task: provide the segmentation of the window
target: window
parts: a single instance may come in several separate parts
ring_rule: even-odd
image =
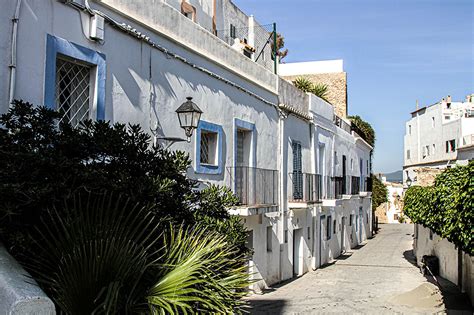
[[[446,120],[450,120],[451,116],[449,115],[445,115],[444,118]]]
[[[352,226],[353,219],[353,215],[351,213],[350,215],[349,222],[349,226]]]
[[[65,121],[71,123],[72,126],[77,127],[81,121],[89,118],[90,105],[91,99],[91,88],[90,84],[91,80],[91,68],[87,65],[61,58],[57,58],[56,63],[56,107],[61,116],[59,121]]]
[[[435,117],[432,117],[432,126],[434,129],[435,125]]]
[[[105,119],[105,100],[106,66],[105,55],[63,39],[48,34],[46,44],[45,76],[44,89],[44,104],[49,108],[58,111],[61,115],[60,120],[69,122],[75,127],[82,121],[89,118],[101,120]]]
[[[200,156],[200,160],[201,164],[217,165],[216,157],[218,133],[214,132],[206,131],[202,131],[201,133]]]
[[[266,230],[266,238],[267,248],[267,252],[272,252],[272,237],[273,235],[272,226],[268,226]]]
[[[293,180],[292,178],[293,184],[293,196],[294,200],[299,200],[303,199],[303,183],[302,164],[302,160],[301,143],[294,141],[292,142],[293,158]]]
[[[237,38],[236,37],[236,29],[235,25],[231,24],[230,25],[230,37],[233,39]]]
[[[411,135],[411,125],[408,125],[408,134]]]
[[[433,240],[433,232],[430,228],[429,233],[429,239],[432,240]]]
[[[331,239],[331,229],[332,217],[330,216],[327,217],[326,226],[326,238],[327,240]]]
[[[182,1],[181,6],[181,11],[183,15],[195,22],[196,22],[196,8],[190,4],[184,1]]]
[[[223,130],[221,126],[200,120],[196,133],[196,145],[195,152],[196,156],[195,160],[196,166],[195,171],[196,173],[211,174],[221,174],[223,169],[222,152]]]
[[[333,234],[336,234],[337,228],[337,222],[335,219],[333,222]]]
[[[453,152],[455,152],[456,148],[455,139],[451,140],[446,141],[446,153]]]
[[[284,243],[288,243],[288,230],[285,230],[284,233]]]
[[[406,157],[408,159],[412,158],[410,156],[410,150],[407,150]]]

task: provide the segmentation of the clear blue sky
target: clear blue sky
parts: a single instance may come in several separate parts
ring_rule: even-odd
[[[327,0],[323,1],[309,0],[233,0],[246,14],[253,14],[260,24],[277,23],[278,31],[285,37],[285,46],[290,51],[284,62],[336,59],[344,59],[345,70],[348,74],[348,91],[349,113],[359,115],[371,123],[375,129],[377,138],[374,165],[375,172],[389,172],[401,169],[403,164],[403,146],[404,124],[419,99],[420,106],[432,104],[449,94],[456,100],[463,100],[467,94],[474,92],[474,0]]]

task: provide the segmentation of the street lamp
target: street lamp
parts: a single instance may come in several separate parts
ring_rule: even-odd
[[[197,129],[202,112],[200,108],[192,101],[192,97],[187,97],[187,101],[185,102],[176,110],[181,128],[183,128],[187,137],[187,140],[189,143],[194,129]]]
[[[200,108],[192,101],[192,97],[187,97],[187,101],[180,105],[176,111],[180,125],[180,127],[184,129],[187,139],[183,139],[178,137],[156,137],[155,135],[155,140],[154,144],[156,145],[156,140],[163,140],[168,142],[168,145],[164,148],[167,149],[175,143],[178,142],[183,142],[185,141],[190,142],[194,129],[197,129],[200,119],[202,112]],[[156,134],[157,129],[153,130],[152,128],[152,132]]]
[[[412,181],[410,177],[409,178],[408,176],[406,181],[407,187],[411,187],[412,183]]]

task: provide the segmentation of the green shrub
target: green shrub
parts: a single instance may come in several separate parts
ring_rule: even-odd
[[[227,215],[226,208],[234,204],[236,199],[228,189],[214,186],[199,192],[195,181],[188,179],[185,174],[190,164],[189,156],[183,152],[171,152],[152,145],[150,137],[138,125],[110,124],[103,121],[85,121],[79,128],[72,128],[68,123],[57,124],[58,114],[54,111],[16,100],[8,113],[0,116],[0,237],[12,254],[30,270],[45,291],[49,293],[62,311],[69,313],[86,314],[95,310],[99,313],[118,313],[148,310],[148,290],[166,276],[159,264],[165,261],[165,235],[174,232],[170,225],[183,230],[182,240],[188,237],[206,242],[199,231],[204,231],[220,242],[218,248],[226,251],[225,260],[219,262],[209,258],[203,268],[209,268],[208,261],[222,266],[212,277],[225,280],[228,275],[235,275],[237,283],[223,282],[222,287],[214,290],[236,291],[235,286],[248,285],[241,277],[240,270],[245,267],[245,258],[248,251],[245,247],[246,231],[239,219]],[[240,306],[240,294],[222,298],[219,303],[235,306]],[[190,303],[204,310],[212,309],[208,303],[196,301]],[[104,196],[116,196],[116,202],[106,198]],[[216,253],[215,259],[224,256]],[[186,295],[186,291],[176,293]]]
[[[458,247],[473,256],[474,253],[474,161],[472,161],[466,166],[458,166],[454,168],[448,169],[436,177],[434,186],[428,187],[413,186],[409,188],[405,194],[404,201],[404,213],[414,222],[429,228],[442,237],[447,239]]]

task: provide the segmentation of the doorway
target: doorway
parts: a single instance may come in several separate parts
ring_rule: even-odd
[[[301,229],[297,229],[293,230],[293,272],[294,276],[298,276],[303,274],[303,267],[302,269],[303,261],[303,229],[299,228]]]
[[[324,236],[326,233],[326,231],[324,223],[326,219],[326,217],[325,215],[320,216],[319,232],[320,230],[319,237],[319,267],[322,266],[324,260],[323,259],[323,251],[325,256],[325,249]]]

